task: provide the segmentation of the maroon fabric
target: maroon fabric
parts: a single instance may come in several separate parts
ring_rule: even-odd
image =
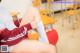
[[[18,20],[15,20],[14,23],[18,28],[20,24]]]
[[[12,30],[4,29],[0,34],[0,45],[8,45],[9,46],[17,44],[19,42],[26,37],[28,36],[25,36],[27,33],[26,34],[22,32],[25,32],[24,26],[27,30],[26,32],[31,29],[32,29],[31,25],[29,24],[27,24],[19,28],[16,28]],[[9,38],[12,38],[15,37],[13,38],[17,37],[20,36],[22,36],[11,41],[7,41]],[[1,40],[5,40],[6,42],[1,42]]]

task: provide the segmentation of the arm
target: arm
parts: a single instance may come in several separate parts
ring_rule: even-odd
[[[26,23],[31,23],[33,29],[37,28],[38,31],[40,35],[39,41],[48,43],[48,41],[45,30],[43,24],[41,20],[41,17],[38,11],[39,10],[33,7],[31,7],[29,12],[27,12],[26,16],[23,18],[21,23],[20,26],[25,24]]]
[[[29,11],[29,13],[28,11],[26,15],[22,20],[20,26],[25,24],[26,23],[31,23],[33,29],[37,28],[38,32],[39,32],[40,36],[39,40],[42,42],[47,42],[48,44],[48,41],[45,31],[43,24],[41,20],[41,17],[39,13],[37,8],[31,7]]]
[[[31,25],[29,24],[27,24],[23,26],[22,27],[13,29],[14,30],[8,30],[6,27],[0,34],[1,40],[1,44],[0,45],[4,45],[5,44],[9,45],[13,45],[19,42],[24,38],[25,38],[25,34],[26,35],[28,30],[32,29]]]

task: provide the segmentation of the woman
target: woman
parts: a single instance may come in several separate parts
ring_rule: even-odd
[[[56,53],[55,47],[51,45],[47,44],[49,43],[44,43],[37,41],[32,41],[34,40],[30,41],[32,40],[26,40],[25,38],[26,33],[27,35],[27,30],[29,30],[33,28],[30,26],[33,26],[32,22],[30,25],[30,23],[31,21],[26,22],[26,21],[23,23],[21,23],[20,27],[18,28],[15,26],[12,20],[12,18],[6,10],[5,8],[1,7],[0,8],[0,47],[2,45],[6,45],[10,46],[9,51],[9,52],[16,53],[45,53],[43,52],[48,53]],[[38,26],[42,25],[42,23],[38,17],[37,19],[36,20],[38,23],[37,27]],[[28,0],[27,4],[28,2],[29,4],[30,5],[33,3],[30,1],[32,0]],[[25,15],[27,21],[28,20],[29,20],[26,16]],[[41,26],[42,30],[44,30],[43,26],[42,28]],[[41,35],[45,34],[45,33],[41,34],[41,31],[40,32]],[[34,13],[31,15],[36,15]],[[48,42],[46,40],[43,42]],[[31,9],[34,9],[32,6]],[[24,19],[22,19],[22,22],[23,22]],[[29,2],[30,2],[32,3],[30,4]],[[27,13],[29,12],[27,11],[26,11]],[[39,31],[40,29],[37,30]],[[28,13],[27,15],[29,15]],[[37,16],[39,17],[41,16]],[[43,37],[42,39],[44,39]],[[31,19],[32,21],[32,18]]]

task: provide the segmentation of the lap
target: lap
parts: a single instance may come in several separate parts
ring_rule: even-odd
[[[47,43],[42,43],[38,41],[34,40],[23,40],[23,41],[16,45],[15,46],[12,51],[12,53],[56,53],[56,50],[54,45],[51,45]]]

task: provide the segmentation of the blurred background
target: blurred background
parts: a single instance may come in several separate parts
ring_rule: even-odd
[[[80,53],[80,0],[35,0],[35,2],[33,2],[33,4],[36,8],[37,6],[41,12],[41,14],[43,14],[50,17],[51,19],[52,17],[55,21],[56,19],[55,23],[52,24],[53,28],[55,28],[57,31],[59,37],[58,41],[56,45],[57,51],[57,53]],[[22,18],[26,12],[27,5],[26,7],[27,3],[26,4],[27,0],[2,0],[2,3],[1,4],[7,8],[11,15],[12,16],[13,16],[14,21],[18,20]],[[19,26],[19,22],[15,22],[16,25]]]

